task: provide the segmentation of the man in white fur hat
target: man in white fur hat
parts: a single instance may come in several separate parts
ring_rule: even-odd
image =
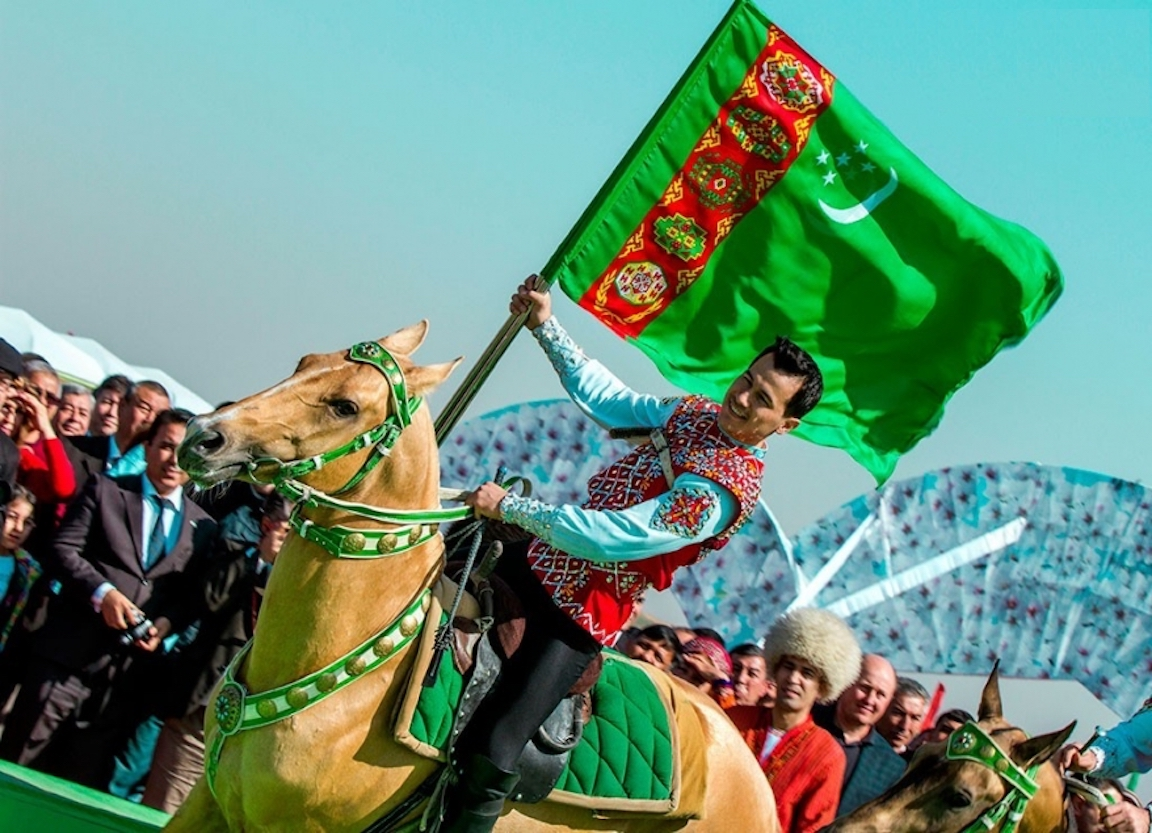
[[[835,820],[846,756],[831,734],[814,723],[810,714],[816,702],[831,703],[856,679],[861,666],[862,651],[848,626],[836,615],[819,609],[797,609],[778,618],[766,636],[764,650],[770,674],[778,690],[774,707],[736,706],[726,710],[759,760],[773,790],[783,833],[806,833],[819,830]]]

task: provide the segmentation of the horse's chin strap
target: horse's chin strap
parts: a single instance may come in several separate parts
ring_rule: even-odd
[[[1035,777],[1039,769],[1039,764],[1030,767],[1026,772],[1018,766],[980,726],[973,722],[969,722],[953,732],[949,739],[945,757],[949,760],[962,760],[975,762],[991,769],[1005,781],[1009,788],[1001,800],[987,809],[974,821],[966,827],[962,833],[979,833],[999,827],[1001,833],[1011,833],[1018,827],[1028,803],[1038,793],[1039,785]]]

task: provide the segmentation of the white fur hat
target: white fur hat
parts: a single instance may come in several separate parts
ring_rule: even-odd
[[[823,675],[826,688],[819,701],[827,703],[833,701],[859,677],[862,659],[862,652],[852,632],[842,619],[828,611],[812,608],[799,608],[778,617],[765,637],[764,649],[768,668],[772,671],[784,655],[796,656],[815,666]]]

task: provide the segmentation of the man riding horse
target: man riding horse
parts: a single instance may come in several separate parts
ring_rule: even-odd
[[[588,359],[551,314],[551,299],[539,277],[531,276],[509,303],[513,314],[528,314],[525,324],[543,348],[570,397],[599,424],[609,428],[639,428],[652,439],[589,481],[589,498],[583,507],[550,505],[512,493],[489,481],[465,498],[479,515],[517,525],[535,536],[521,549],[508,548],[497,570],[521,598],[527,613],[527,630],[522,645],[504,667],[501,678],[462,737],[455,754],[460,779],[450,794],[442,831],[490,831],[517,781],[515,769],[523,748],[605,645],[612,645],[635,604],[649,586],[667,589],[676,570],[723,546],[751,514],[759,497],[767,438],[792,431],[819,400],[823,387],[821,374],[810,355],[783,337],[755,358],[718,403],[697,395],[665,400],[633,392],[595,360]]]

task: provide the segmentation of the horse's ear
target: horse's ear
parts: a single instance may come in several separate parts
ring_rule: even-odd
[[[1001,718],[1003,714],[1001,696],[999,686],[999,659],[997,659],[990,674],[982,692],[978,713],[978,720],[982,721],[995,718]]]
[[[440,364],[414,367],[406,373],[408,384],[411,394],[423,396],[439,387],[462,361],[464,357],[458,357],[452,361]]]
[[[417,323],[401,329],[379,340],[380,344],[390,351],[404,355],[409,356],[415,352],[425,340],[428,331],[429,323],[426,318]]]
[[[1064,744],[1075,728],[1077,722],[1073,722],[1061,730],[1045,735],[1034,737],[1017,744],[1011,751],[1011,757],[1021,768],[1025,769],[1044,762],[1051,758]]]

